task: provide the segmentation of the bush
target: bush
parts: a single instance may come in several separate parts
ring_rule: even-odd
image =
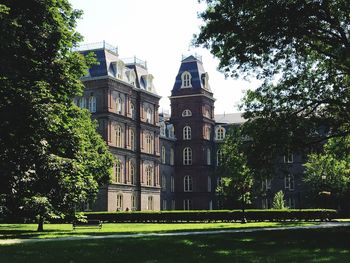
[[[179,223],[208,222],[232,222],[241,221],[243,214],[241,210],[215,210],[205,211],[201,210],[199,211],[161,211],[157,212],[153,211],[113,212],[88,212],[84,213],[88,220],[100,220],[104,222],[117,223]],[[318,220],[322,221],[331,220],[335,218],[337,214],[336,210],[326,209],[305,209],[301,210],[291,209],[278,210],[272,209],[270,210],[246,210],[245,216],[248,221],[314,221]]]

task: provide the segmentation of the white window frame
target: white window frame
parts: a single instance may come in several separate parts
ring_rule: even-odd
[[[186,200],[183,200],[183,209],[186,210],[191,210],[192,208],[192,200],[188,199],[184,199]]]
[[[285,189],[287,189],[291,191],[294,190],[295,184],[295,179],[293,174],[289,174],[285,176]]]
[[[192,149],[189,147],[185,147],[183,151],[183,165],[192,165]]]
[[[131,184],[135,184],[136,182],[135,166],[133,162],[130,162],[130,174]]]
[[[181,88],[191,88],[192,86],[191,82],[192,76],[189,71],[184,71],[181,76],[182,84]]]
[[[122,193],[118,193],[116,199],[117,199],[116,202],[116,210],[119,211],[123,211],[123,195]]]
[[[164,164],[166,163],[166,155],[165,146],[162,146],[161,149],[161,163]]]
[[[191,176],[187,175],[184,178],[184,192],[192,192],[193,190],[193,181]]]
[[[96,97],[94,96],[90,96],[88,102],[88,108],[91,113],[95,113],[96,111]]]
[[[224,128],[220,126],[220,128],[219,126],[216,130],[216,140],[224,140],[225,136],[225,128]]]
[[[189,126],[185,126],[183,129],[183,140],[191,140],[191,127]]]
[[[182,116],[183,117],[188,117],[192,116],[192,114],[191,110],[187,109],[185,109],[184,111],[183,109]]]
[[[131,150],[133,150],[134,152],[135,148],[135,133],[131,128],[130,133],[130,144]]]
[[[288,150],[284,156],[284,163],[293,163],[294,161],[294,157],[293,153]]]
[[[146,110],[146,122],[152,124],[152,109],[148,107]]]
[[[219,166],[222,160],[221,161],[222,156],[222,152],[221,149],[218,149],[217,152],[216,161],[216,165]]]
[[[117,125],[116,128],[116,147],[123,148],[123,130],[121,126],[119,125]]]
[[[122,183],[122,164],[120,160],[119,159],[115,165],[115,182],[118,183]]]
[[[164,136],[165,138],[166,134],[166,126],[164,122],[161,122],[160,125],[160,136]]]

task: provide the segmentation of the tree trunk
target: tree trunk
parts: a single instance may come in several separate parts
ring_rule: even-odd
[[[38,226],[37,231],[39,232],[43,232],[44,217],[40,215],[39,218],[38,222]]]
[[[245,195],[246,194],[242,193],[242,199],[241,197],[242,203],[242,222],[240,223],[245,224],[247,221],[245,215]]]

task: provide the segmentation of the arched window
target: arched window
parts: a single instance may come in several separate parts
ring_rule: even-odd
[[[182,85],[181,88],[188,88],[192,87],[191,82],[191,74],[187,71],[186,71],[182,73],[181,77],[182,81]]]
[[[216,139],[219,140],[223,140],[225,137],[225,129],[222,127],[218,127],[216,130]]]
[[[90,98],[89,96],[88,107],[89,111],[93,113],[96,112],[96,97],[92,96]]]
[[[187,174],[184,178],[184,191],[187,192],[192,192],[193,188],[192,181],[192,177],[188,175]]]
[[[170,165],[174,165],[174,150],[172,147],[170,150]]]
[[[78,99],[78,106],[81,108],[86,108],[86,101],[85,97],[81,97],[83,98]]]
[[[120,161],[118,160],[115,166],[115,178],[117,183],[121,183],[122,181],[122,166]]]
[[[185,126],[183,129],[183,140],[190,140],[191,138],[191,127],[189,126]]]
[[[146,122],[148,123],[152,123],[152,110],[149,108],[147,108],[146,113]]]
[[[116,128],[116,146],[121,148],[122,146],[122,130],[121,126],[117,125]]]
[[[164,136],[165,138],[166,134],[166,126],[164,122],[161,122],[160,125],[160,136]]]
[[[148,134],[146,136],[146,152],[150,154],[154,153],[153,152],[153,139],[152,135]]]
[[[147,210],[154,210],[153,197],[154,196],[148,196]]]
[[[130,166],[130,174],[131,184],[135,184],[136,183],[135,172],[135,167],[133,163],[131,161]]]
[[[162,164],[165,164],[166,162],[166,157],[165,152],[166,154],[165,148],[166,147],[162,146],[161,151],[161,160]]]
[[[153,184],[153,170],[152,166],[147,166],[146,169],[146,185],[148,186],[152,186]]]
[[[217,156],[216,162],[217,160],[217,166],[219,166],[221,162],[222,156],[222,152],[219,148],[219,150],[217,150],[217,155],[216,158]]]
[[[130,130],[130,144],[131,150],[135,150],[135,134],[133,130]]]
[[[135,107],[133,103],[131,103],[130,108],[131,118],[134,119],[135,119],[136,115]]]
[[[209,148],[207,148],[207,157],[206,155],[207,161],[207,165],[211,165],[211,152]]]
[[[186,147],[185,149],[184,147],[183,154],[183,164],[186,165],[191,165],[192,163],[192,149],[188,147]]]
[[[132,211],[136,210],[136,197],[133,193],[131,196],[131,209]]]
[[[121,114],[122,114],[122,99],[119,97],[117,97],[116,100],[116,113]]]
[[[174,132],[174,127],[175,126],[171,125],[169,127],[169,138],[174,138],[175,137]]]
[[[117,194],[116,206],[116,210],[118,211],[122,211],[123,209],[123,195],[121,194]]]
[[[192,116],[192,112],[188,109],[185,109],[182,113],[182,117],[187,117]]]
[[[165,191],[166,189],[166,177],[163,173],[162,178],[162,183],[161,181],[162,186],[162,190]]]

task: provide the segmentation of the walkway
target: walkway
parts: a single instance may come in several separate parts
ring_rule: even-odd
[[[263,231],[273,231],[288,230],[311,229],[321,229],[339,227],[345,227],[350,226],[350,222],[326,222],[318,225],[307,226],[285,227],[278,227],[256,228],[228,229],[224,230],[193,231],[177,232],[155,233],[122,234],[107,235],[91,236],[80,236],[68,237],[56,238],[36,239],[8,239],[0,240],[0,245],[6,245],[24,243],[40,242],[61,241],[87,240],[106,239],[122,238],[143,237],[150,237],[177,236],[200,235],[216,234],[231,233],[247,233]]]

